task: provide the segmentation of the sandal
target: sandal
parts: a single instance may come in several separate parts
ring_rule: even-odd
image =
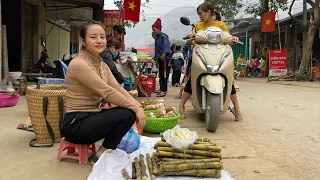
[[[162,92],[158,94],[157,93],[156,97],[165,97],[167,94],[168,93]]]
[[[176,99],[181,99],[181,95],[180,97],[179,95],[174,98]]]

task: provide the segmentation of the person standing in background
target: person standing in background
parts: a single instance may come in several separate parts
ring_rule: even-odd
[[[181,47],[182,46],[178,45],[176,47],[176,52],[172,55],[171,60],[172,68],[173,72],[172,79],[173,86],[178,87],[180,86],[180,81],[182,68],[184,64],[184,60],[183,55],[181,51]]]
[[[168,78],[169,76],[168,65],[170,58],[170,53],[171,53],[170,49],[170,45],[169,38],[165,33],[161,32],[162,27],[161,20],[159,17],[154,24],[152,26],[152,30],[155,35],[156,35],[155,46],[155,58],[159,64],[159,75],[161,83],[161,88],[160,90],[161,92],[157,94],[157,97],[162,97],[166,96],[168,87]]]
[[[108,35],[107,36],[107,44],[112,38],[116,38],[121,39],[125,34],[126,36],[126,31],[124,27],[119,25],[114,25],[113,28],[113,32]]]
[[[168,64],[168,68],[167,69],[169,72],[169,74],[172,68],[172,64],[171,59],[173,55],[176,51],[176,44],[172,44],[170,50],[171,50],[170,59]],[[173,87],[175,85],[173,80],[173,76],[172,74],[171,83]]]

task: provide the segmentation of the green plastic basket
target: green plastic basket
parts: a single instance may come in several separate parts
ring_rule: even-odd
[[[146,124],[143,130],[144,132],[153,133],[161,133],[169,129],[170,129],[174,128],[177,124],[177,120],[180,118],[180,114],[176,115],[178,116],[167,118],[154,118],[146,117]],[[157,113],[161,110],[147,110],[149,111],[144,111],[144,112],[146,115],[151,112]]]

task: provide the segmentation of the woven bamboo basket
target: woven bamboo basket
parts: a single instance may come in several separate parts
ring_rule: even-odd
[[[32,85],[27,87],[26,97],[28,108],[29,114],[34,131],[36,136],[36,143],[41,144],[47,144],[51,143],[51,139],[46,126],[46,123],[43,111],[43,97],[48,97],[47,119],[49,123],[53,130],[55,137],[55,142],[60,142],[59,119],[59,113],[58,98],[59,96],[64,97],[66,90],[65,85],[55,84],[42,84],[38,90],[37,85]]]

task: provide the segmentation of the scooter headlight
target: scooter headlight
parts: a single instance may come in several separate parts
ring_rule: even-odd
[[[219,70],[220,65],[207,65],[207,70],[212,73],[213,73]]]
[[[210,32],[209,32],[206,34],[208,39],[208,43],[215,44],[219,44],[221,42],[222,34],[223,33],[219,32],[212,31]]]

